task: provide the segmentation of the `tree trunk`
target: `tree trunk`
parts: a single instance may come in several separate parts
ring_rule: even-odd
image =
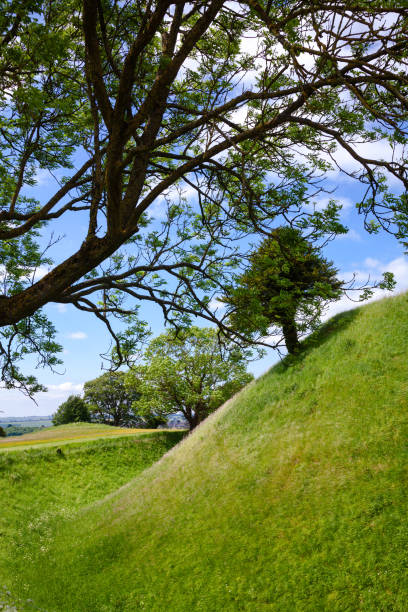
[[[297,332],[296,325],[294,319],[289,321],[285,321],[282,325],[282,329],[286,346],[289,354],[293,354],[297,353],[300,345]]]
[[[188,419],[189,425],[189,431],[191,432],[199,424],[199,420],[197,419],[197,415],[193,415]]]
[[[187,419],[189,423],[190,432],[198,426],[206,417],[207,416],[200,411],[195,409],[194,414],[193,414],[188,418]]]

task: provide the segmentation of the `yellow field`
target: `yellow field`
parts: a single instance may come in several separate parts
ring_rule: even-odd
[[[69,443],[102,438],[133,435],[140,435],[154,431],[149,429],[123,428],[115,427],[107,425],[86,423],[76,423],[72,424],[45,428],[40,431],[15,437],[5,438],[0,438],[0,450],[12,450],[29,448],[35,446],[44,446],[61,445]]]

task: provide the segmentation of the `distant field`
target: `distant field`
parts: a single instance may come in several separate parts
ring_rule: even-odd
[[[4,438],[0,438],[0,452],[4,450],[13,450],[47,446],[60,445],[76,442],[106,438],[118,437],[132,435],[142,435],[156,430],[126,428],[122,428],[106,425],[87,423],[76,423],[55,427],[48,427],[35,432],[16,437]]]

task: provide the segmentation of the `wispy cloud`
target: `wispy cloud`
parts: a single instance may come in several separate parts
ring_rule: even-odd
[[[88,337],[86,333],[82,331],[77,331],[75,332],[71,332],[66,335],[67,338],[69,339],[78,340],[82,340],[87,338]]]
[[[218,299],[218,298],[215,297],[210,300],[208,307],[213,312],[217,311],[219,312],[225,310],[225,304]]]
[[[362,241],[362,237],[356,230],[352,229],[345,234],[342,234],[336,237],[336,240],[350,240],[356,242],[360,242]]]
[[[53,384],[47,386],[50,391],[57,391],[66,392],[68,391],[81,392],[83,388],[83,384],[82,383],[76,384],[69,381],[67,381],[57,385]]]

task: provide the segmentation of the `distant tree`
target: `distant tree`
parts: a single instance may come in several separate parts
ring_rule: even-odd
[[[241,332],[250,335],[256,333],[266,336],[271,333],[271,325],[275,327],[272,333],[281,332],[288,351],[291,355],[298,350],[300,335],[315,328],[319,322],[324,307],[329,301],[338,300],[342,294],[342,283],[337,277],[337,272],[332,263],[321,255],[320,249],[303,237],[300,230],[290,227],[277,227],[250,256],[248,267],[223,299],[229,306],[229,319],[232,325]]]
[[[90,412],[84,400],[79,395],[71,395],[65,402],[60,405],[57,411],[52,418],[53,426],[61,425],[76,422],[90,422]]]
[[[7,437],[11,437],[23,435],[28,433],[32,433],[39,430],[39,428],[37,427],[25,426],[18,425],[14,426],[10,424],[10,425],[7,426],[6,435]]]
[[[4,428],[0,426],[0,437],[6,437],[7,435],[4,429],[2,429]]]
[[[107,372],[96,379],[86,382],[84,386],[84,398],[88,406],[92,416],[92,420],[116,426],[146,426],[145,422],[138,413],[137,407],[137,403],[141,396],[136,378],[132,387],[125,385],[125,372]]]
[[[229,345],[223,345],[218,342],[216,329],[193,327],[176,333],[173,329],[160,335],[151,342],[144,356],[146,365],[136,371],[130,370],[127,376],[128,384],[132,385],[135,375],[139,380],[142,372],[141,385],[142,397],[140,401],[140,411],[164,416],[180,411],[189,423],[190,431],[194,428],[225,401],[252,380],[253,376],[246,371],[246,353]]]

